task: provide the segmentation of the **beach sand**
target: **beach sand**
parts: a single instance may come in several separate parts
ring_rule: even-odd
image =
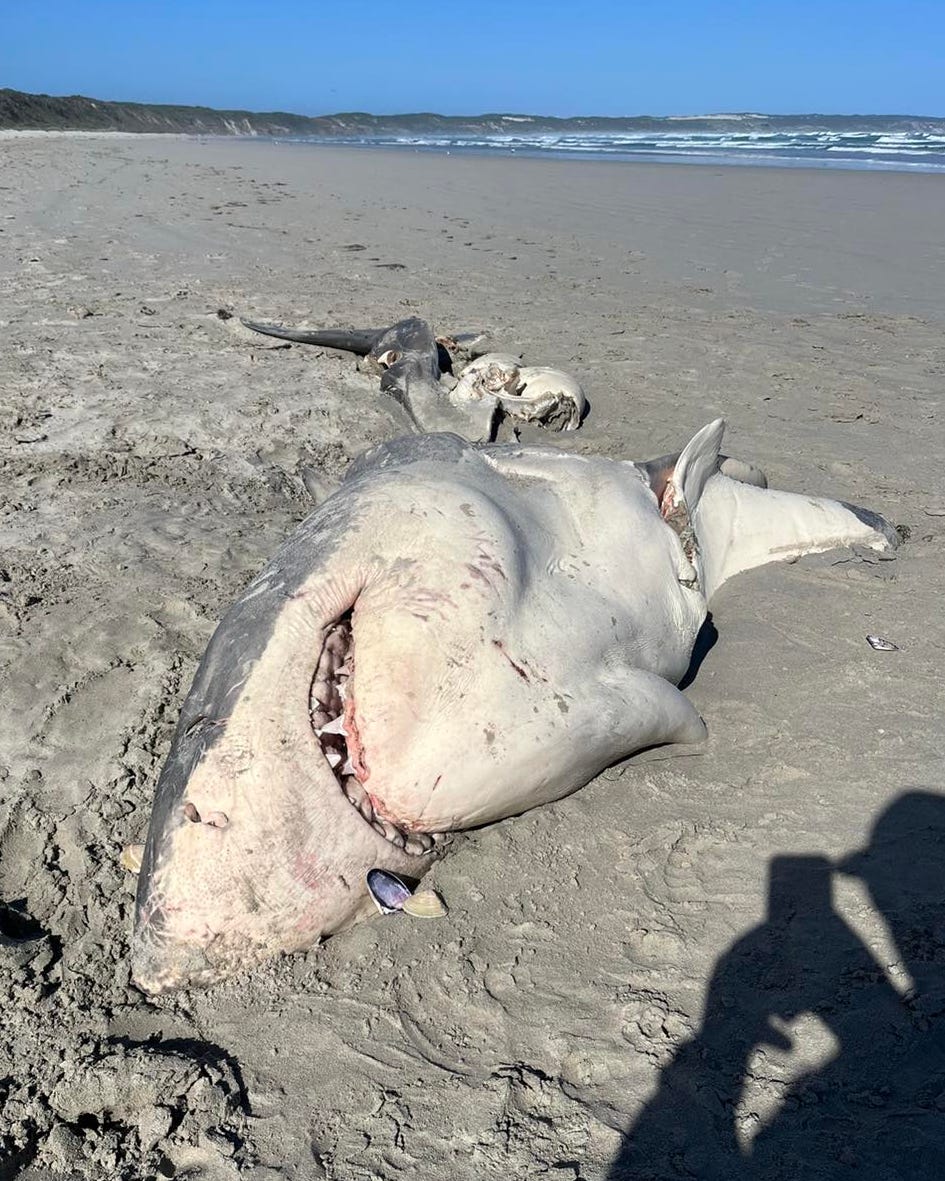
[[[924,1113],[941,1116],[945,1078],[925,1104],[897,1104],[894,1058],[877,1051],[887,1008],[911,985],[931,995],[945,940],[920,884],[910,894],[927,930],[921,956],[855,877],[834,877],[835,915],[816,862],[783,862],[769,911],[770,859],[809,853],[837,860],[868,844],[874,823],[906,790],[942,791],[943,540],[945,521],[943,181],[919,175],[512,160],[186,139],[22,136],[0,144],[0,903],[0,1176],[393,1179],[709,1177],[725,1146],[744,1153],[769,1123],[806,1177],[834,1176],[908,1144]],[[498,344],[578,375],[592,406],[580,433],[541,439],[577,451],[640,459],[678,449],[711,417],[728,419],[727,450],[765,468],[772,485],[865,504],[912,531],[894,561],[848,551],[755,571],[726,585],[711,606],[718,637],[687,691],[710,729],[701,754],[630,760],[565,801],[467,836],[430,876],[451,907],[440,924],[384,919],[206,992],[149,1000],[128,983],[134,880],[118,866],[121,846],[144,838],[155,782],[195,666],[220,614],[310,508],[299,466],[314,466],[327,492],[363,448],[404,430],[398,409],[343,355],[250,337],[217,310],[290,323],[376,325],[419,314],[444,330],[488,328]],[[881,871],[901,882],[923,837],[913,795],[901,807]],[[822,1119],[831,1088],[814,1085],[819,1068],[838,1054],[857,1096],[847,1124]],[[895,1044],[921,1063],[928,1018],[908,1019]],[[720,957],[767,916],[774,921],[740,944],[706,993]],[[887,635],[901,651],[872,651],[866,633]],[[772,1020],[786,1041],[757,1049]]]

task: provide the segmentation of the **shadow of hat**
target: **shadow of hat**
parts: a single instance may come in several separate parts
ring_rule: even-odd
[[[842,874],[859,877],[869,883],[895,876],[903,885],[916,887],[924,881],[940,880],[945,866],[945,794],[915,790],[902,794],[879,815],[873,827],[869,844],[836,862],[835,869]]]

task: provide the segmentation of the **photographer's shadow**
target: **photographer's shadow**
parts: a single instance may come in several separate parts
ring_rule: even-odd
[[[945,1177],[945,796],[915,791],[900,796],[876,821],[869,846],[836,866],[821,857],[775,857],[771,863],[768,919],[738,940],[719,961],[710,983],[702,1027],[662,1072],[659,1089],[630,1130],[608,1181],[665,1181],[695,1177],[700,1181],[775,1181],[845,1178],[861,1181],[929,1181]],[[825,1065],[808,1071],[789,1085],[772,1118],[752,1137],[740,1141],[736,1134],[736,1113],[756,1050],[766,1045],[790,1049],[790,1042],[776,1026],[806,1013],[815,1015],[831,1032],[837,1051]],[[831,905],[831,876],[836,872],[860,876],[888,928],[913,988],[904,997],[861,940]]]

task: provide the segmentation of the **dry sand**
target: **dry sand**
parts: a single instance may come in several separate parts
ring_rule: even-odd
[[[941,792],[945,438],[942,434],[945,188],[940,178],[909,175],[548,162],[180,140],[9,137],[0,144],[0,909],[0,1176],[396,1179],[919,1176],[909,1162],[943,1153],[945,928],[940,904],[945,834]],[[712,605],[718,638],[687,691],[709,724],[702,755],[619,765],[569,800],[468,836],[432,874],[452,911],[439,925],[384,919],[209,992],[151,1001],[128,984],[132,881],[117,865],[121,846],[143,838],[154,784],[194,666],[223,609],[309,508],[298,466],[314,464],[328,490],[354,454],[400,429],[395,410],[343,356],[246,338],[216,316],[219,307],[290,323],[378,325],[415,313],[446,329],[484,327],[532,361],[572,369],[591,397],[591,417],[569,448],[639,458],[671,451],[717,413],[729,420],[729,450],[765,467],[773,485],[844,497],[909,527],[912,538],[893,561],[847,552],[754,572],[726,586]],[[873,824],[895,800],[870,866],[878,910],[859,878],[834,876],[834,912],[822,862],[778,862],[769,912],[770,859],[809,852],[838,859],[868,843]],[[873,652],[865,634],[888,635],[902,651]]]

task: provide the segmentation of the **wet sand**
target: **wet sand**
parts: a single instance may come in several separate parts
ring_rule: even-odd
[[[859,877],[833,876],[833,911],[814,862],[797,863],[793,890],[769,900],[771,858],[805,854],[841,859],[869,842],[873,825],[906,790],[942,791],[942,571],[945,510],[943,181],[920,175],[510,160],[184,139],[38,136],[0,138],[0,904],[0,1176],[333,1178],[577,1178],[771,1175],[744,1155],[775,1128],[807,1177],[900,1160],[942,1105],[898,1096],[895,1052],[921,1063],[945,949],[935,898],[919,882],[908,895],[925,931],[924,960],[901,934],[906,919],[872,900]],[[849,551],[755,571],[728,584],[711,605],[717,637],[687,691],[710,728],[702,754],[621,764],[568,800],[468,836],[431,875],[452,909],[439,925],[380,920],[212,991],[150,1001],[128,983],[133,881],[117,864],[122,845],[144,838],[151,794],[195,665],[222,611],[310,507],[299,467],[313,466],[327,491],[362,449],[403,429],[395,409],[345,356],[241,335],[218,309],[287,323],[379,325],[416,313],[443,329],[487,328],[499,344],[579,376],[592,405],[584,428],[550,445],[641,459],[675,450],[712,416],[728,419],[727,449],[765,468],[772,486],[839,497],[878,510],[912,534],[894,561]],[[897,840],[878,858],[888,880],[910,881],[910,848],[931,827],[913,795],[895,812]],[[833,1055],[852,1099],[838,1122],[814,1084]],[[888,1055],[876,1051],[891,1011],[906,1018]],[[769,1018],[782,1030],[782,1047],[757,1048]],[[873,652],[865,634],[888,635],[901,651]]]

